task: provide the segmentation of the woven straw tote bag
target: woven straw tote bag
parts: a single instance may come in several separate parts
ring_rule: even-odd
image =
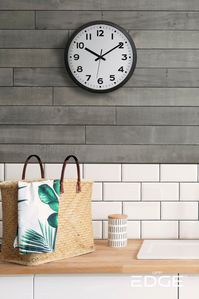
[[[12,246],[16,235],[18,218],[17,211],[18,181],[7,181],[0,183],[0,187],[2,196],[3,220],[3,232],[2,255],[2,260],[24,265],[37,265],[70,257],[76,256],[94,251],[94,244],[92,226],[91,206],[92,186],[92,181],[82,180],[80,178],[80,169],[78,160],[74,155],[70,155],[65,160],[62,167],[60,184],[61,188],[61,191],[59,207],[59,220],[55,251],[52,253],[32,253],[23,255],[19,254],[18,250]],[[65,168],[70,158],[74,158],[77,169],[77,179],[64,179]],[[25,180],[25,173],[28,162],[31,157],[36,157],[40,165],[42,179],[33,180],[36,181],[44,180],[44,170],[40,158],[35,155],[31,155],[26,159],[23,170],[22,176],[22,180]]]

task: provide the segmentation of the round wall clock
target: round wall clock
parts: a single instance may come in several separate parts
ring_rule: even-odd
[[[131,37],[124,29],[117,25],[106,21],[96,21],[85,24],[73,33],[68,42],[65,51],[65,62],[66,68],[70,76],[73,80],[76,83],[81,87],[92,92],[107,92],[112,91],[120,87],[127,82],[134,72],[137,58],[135,45]]]

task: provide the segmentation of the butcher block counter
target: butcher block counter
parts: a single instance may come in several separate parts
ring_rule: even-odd
[[[180,273],[199,274],[199,260],[137,260],[136,257],[142,243],[142,240],[132,240],[128,241],[128,246],[125,248],[111,248],[107,246],[107,241],[103,240],[95,241],[96,251],[85,255],[49,263],[37,266],[24,266],[0,261],[0,275],[25,274],[87,274],[107,273],[118,274],[144,274],[148,273],[155,274],[165,274]]]

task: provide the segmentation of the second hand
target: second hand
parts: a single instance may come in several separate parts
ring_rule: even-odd
[[[98,78],[99,70],[101,62],[101,58],[98,63],[97,74],[96,73],[96,78]],[[102,54],[102,50],[101,48],[100,55],[101,57]]]

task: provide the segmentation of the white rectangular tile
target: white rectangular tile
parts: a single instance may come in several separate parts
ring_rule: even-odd
[[[123,164],[122,167],[122,180],[125,181],[159,181],[159,165],[157,164]]]
[[[161,181],[197,181],[197,165],[195,164],[163,164],[160,166],[161,171],[160,173]]]
[[[119,202],[92,202],[92,212],[93,220],[99,220],[104,219],[104,220],[108,219],[108,215],[111,214],[120,214],[122,211],[122,204]]]
[[[127,235],[128,239],[140,239],[140,222],[138,221],[129,221],[128,219],[127,226]],[[108,237],[108,221],[103,221],[103,239],[107,239]]]
[[[183,200],[188,201],[199,201],[199,183],[181,183],[180,186],[180,200],[183,201]]]
[[[25,164],[5,164],[5,179],[8,180],[20,180],[22,177],[23,165]],[[40,168],[39,164],[28,164],[26,170],[26,179],[36,179],[41,178],[41,175]]]
[[[140,219],[140,220],[144,219],[148,220],[153,219],[151,220],[160,219],[160,203],[156,202],[126,202],[122,205],[124,205],[124,213],[128,215],[128,218],[132,220],[136,220]]]
[[[142,200],[146,201],[149,200],[165,201],[165,200],[169,201],[169,200],[173,201],[175,200],[179,200],[179,184],[177,183],[143,183],[142,186]]]
[[[63,164],[51,164],[47,163],[46,165],[45,163],[45,174],[46,178],[58,179],[61,177],[61,173],[62,167]],[[76,164],[72,163],[70,163],[66,165],[65,172],[65,178],[77,178],[77,173]],[[82,164],[80,164],[80,169],[81,179],[82,177]]]
[[[198,203],[194,202],[162,202],[162,210],[161,208],[162,214],[162,219],[181,220],[198,219]]]
[[[85,164],[84,167],[84,177],[96,181],[121,181],[121,164]]]
[[[94,183],[93,185],[92,200],[97,201],[101,201],[102,199],[102,183]]]
[[[94,221],[92,222],[93,226],[93,229],[94,239],[102,239],[102,221]]]
[[[176,221],[143,221],[142,224],[142,238],[145,239],[177,239],[178,237],[178,222]]]
[[[0,165],[0,181],[4,181],[4,165],[2,162]]]
[[[104,183],[104,200],[111,201],[125,201],[132,200],[139,201],[140,199],[140,184],[138,183]]]
[[[180,238],[185,239],[199,239],[199,221],[180,221]]]

